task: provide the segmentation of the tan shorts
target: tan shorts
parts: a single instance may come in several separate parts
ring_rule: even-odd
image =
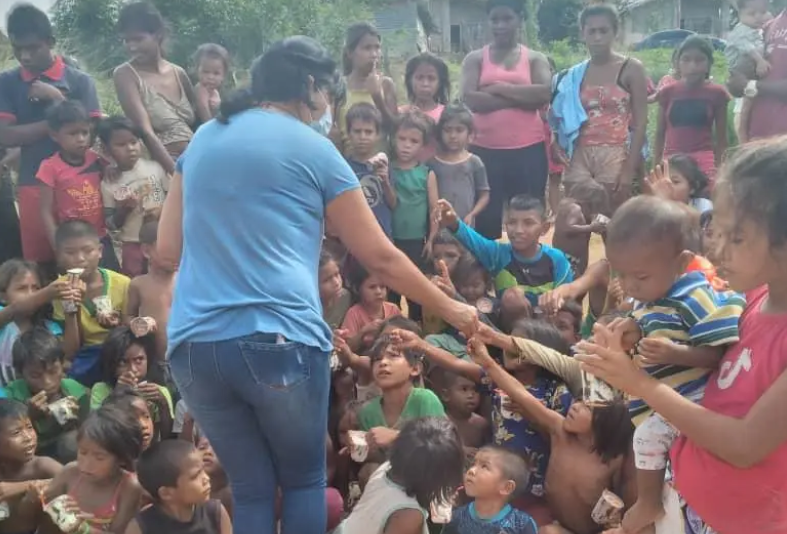
[[[579,145],[574,151],[571,162],[564,175],[564,183],[568,186],[587,180],[594,180],[603,185],[614,185],[628,156],[628,149],[624,146],[583,146]]]

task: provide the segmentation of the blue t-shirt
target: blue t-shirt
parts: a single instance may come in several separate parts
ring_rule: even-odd
[[[5,386],[17,378],[13,366],[12,349],[15,342],[20,335],[20,331],[16,323],[12,321],[0,327],[0,386]],[[51,333],[57,336],[61,336],[63,331],[59,324],[55,322],[47,320],[44,325]],[[0,305],[0,310],[4,308]]]
[[[360,187],[356,176],[330,141],[293,117],[282,113],[254,108],[232,117],[227,125],[212,121],[200,127],[176,167],[183,177],[183,249],[168,328],[170,352],[184,341],[209,342],[233,339],[258,332],[279,334],[288,340],[329,351],[332,346],[330,329],[323,320],[318,287],[318,267],[326,206],[341,194]]]
[[[349,159],[348,162],[355,174],[365,196],[368,204],[386,235],[390,238],[392,235],[392,225],[393,213],[386,201],[384,191],[384,187],[382,181],[374,172],[373,168],[367,163]],[[391,180],[395,179],[391,174]]]
[[[525,512],[514,508],[510,505],[506,505],[498,514],[490,518],[482,518],[477,513],[474,502],[453,510],[451,521],[443,530],[443,534],[537,534],[538,528],[533,518]]]

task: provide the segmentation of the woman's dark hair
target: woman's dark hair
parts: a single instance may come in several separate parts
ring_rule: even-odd
[[[435,100],[440,104],[447,105],[449,100],[450,88],[450,78],[447,64],[440,57],[428,52],[424,52],[408,60],[406,65],[405,78],[405,84],[408,98],[411,102],[415,100],[415,96],[412,82],[412,78],[416,70],[420,65],[425,64],[430,65],[435,68],[438,78],[438,86]]]
[[[628,409],[627,402],[619,400],[607,405],[591,407],[591,431],[593,435],[593,449],[601,458],[603,462],[607,463],[622,455],[628,454],[632,443],[634,428]]]
[[[8,260],[0,264],[0,294],[7,292],[13,280],[19,276],[31,273],[39,280],[39,285],[43,288],[41,272],[36,263],[17,258]],[[50,318],[52,313],[52,308],[51,303],[37,309],[32,318],[33,325],[44,325],[46,320]]]
[[[167,29],[166,23],[160,12],[153,3],[145,1],[126,4],[121,8],[118,19],[117,26],[118,33],[133,32],[139,32],[164,37]]]
[[[57,363],[63,363],[65,356],[60,340],[44,326],[37,326],[21,334],[14,343],[12,349],[12,359],[14,368],[17,373],[22,374],[25,368],[30,365],[39,365],[46,369]]]
[[[215,59],[219,60],[223,63],[225,74],[229,74],[231,66],[231,59],[228,51],[223,46],[213,43],[205,43],[198,47],[192,58],[195,68],[198,69],[200,64],[203,59]]]
[[[669,167],[679,172],[689,183],[692,197],[706,190],[709,184],[709,180],[707,176],[701,169],[694,158],[688,155],[675,155],[669,158]]]
[[[344,48],[342,54],[342,69],[345,76],[352,72],[352,62],[350,55],[357,47],[362,39],[368,35],[382,40],[381,35],[375,26],[368,22],[359,22],[348,27],[346,31]]]
[[[415,498],[422,507],[428,509],[432,502],[448,501],[462,481],[464,468],[465,457],[459,433],[453,423],[446,417],[426,417],[408,421],[403,426],[390,451],[390,470],[387,475],[392,481],[400,485],[408,496]]]
[[[145,352],[148,357],[148,364],[150,365],[150,355],[154,354],[154,336],[151,334],[139,338],[134,335],[128,326],[119,326],[110,331],[106,339],[101,347],[100,360],[100,364],[102,376],[102,380],[113,387],[118,383],[117,371],[126,354],[127,350],[132,346],[136,345],[141,347]]]
[[[529,12],[525,0],[488,0],[486,4],[486,12],[489,13],[494,9],[500,7],[505,7],[510,9],[523,20],[527,20],[529,17]]]
[[[8,36],[13,40],[20,39],[27,37],[34,37],[50,44],[54,44],[55,40],[51,22],[45,12],[41,10],[29,3],[22,3],[14,6],[8,15],[6,21],[6,27]]]
[[[136,461],[139,457],[143,449],[143,433],[137,417],[132,411],[125,411],[115,406],[102,406],[90,413],[80,428],[78,434],[78,440],[87,439],[91,440],[111,454],[116,457],[121,468],[130,471],[134,471]]]
[[[685,39],[677,49],[677,56],[678,60],[686,51],[691,50],[697,51],[705,55],[708,61],[708,73],[706,73],[706,78],[710,76],[710,71],[714,61],[714,56],[713,45],[709,39],[705,37],[697,35],[691,35]]]
[[[227,123],[232,116],[247,110],[262,102],[290,102],[295,100],[306,104],[310,109],[314,109],[310,93],[312,79],[314,89],[321,89],[331,94],[336,72],[336,64],[327,50],[314,39],[304,36],[294,36],[276,42],[261,56],[254,61],[251,68],[251,86],[234,92],[221,102],[219,122]]]
[[[610,23],[615,33],[617,33],[620,25],[620,20],[618,12],[616,8],[608,4],[597,4],[595,5],[591,5],[583,9],[579,18],[580,29],[584,29],[588,19],[595,17],[606,17]]]

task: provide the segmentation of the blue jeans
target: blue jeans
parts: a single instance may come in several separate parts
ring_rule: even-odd
[[[324,534],[326,530],[326,443],[330,372],[329,355],[321,350],[290,342],[276,343],[276,335],[255,334],[222,342],[187,342],[178,346],[170,356],[171,372],[191,415],[210,441],[229,477],[234,501],[233,525],[235,534],[273,534],[275,530],[275,505],[278,487],[282,492],[282,534]]]

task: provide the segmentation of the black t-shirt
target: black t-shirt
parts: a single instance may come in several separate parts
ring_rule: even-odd
[[[142,534],[220,534],[221,528],[221,503],[217,500],[211,500],[196,508],[192,520],[186,523],[177,520],[166,514],[158,507],[154,505],[140,512],[136,517]]]

